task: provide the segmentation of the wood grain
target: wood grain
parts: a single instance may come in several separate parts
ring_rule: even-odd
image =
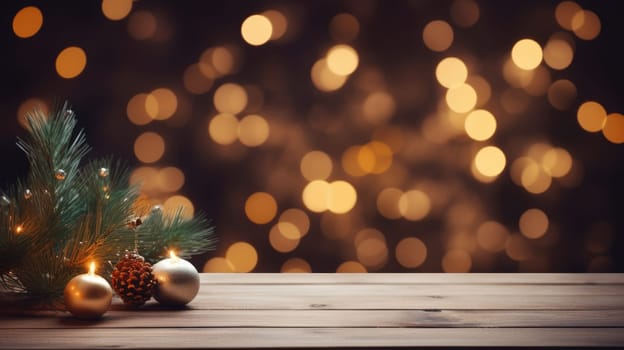
[[[152,348],[157,349],[190,348],[364,347],[451,346],[473,347],[586,346],[624,346],[624,275],[619,274],[243,274],[202,274],[200,293],[187,308],[174,310],[164,308],[153,300],[140,309],[127,309],[115,298],[112,308],[100,321],[80,321],[63,312],[11,310],[0,310],[0,349]]]

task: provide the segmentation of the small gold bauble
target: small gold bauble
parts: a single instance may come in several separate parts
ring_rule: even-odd
[[[78,318],[87,319],[92,319],[101,317],[110,307],[113,293],[112,289],[106,280],[100,276],[96,275],[92,272],[79,275],[70,280],[66,286],[64,292],[64,298],[66,307],[68,311]]]
[[[66,172],[62,169],[57,169],[55,172],[55,178],[60,181],[65,180],[66,176]]]
[[[103,178],[108,176],[109,174],[109,169],[104,167],[103,167],[98,170],[98,175]]]
[[[182,306],[187,304],[194,299],[198,292],[200,284],[198,271],[191,263],[172,254],[171,258],[164,259],[153,265],[152,272],[157,283],[153,291],[154,298],[161,304],[171,306]]]

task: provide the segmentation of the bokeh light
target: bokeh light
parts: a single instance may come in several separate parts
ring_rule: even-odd
[[[360,30],[360,26],[359,22],[357,18],[351,14],[347,13],[342,13],[333,17],[330,22],[329,28],[330,34],[335,41],[340,42],[349,42],[355,39],[358,35]]]
[[[532,208],[527,210],[520,216],[518,225],[521,233],[526,237],[532,239],[536,239],[541,237],[546,234],[549,226],[549,221],[548,216],[541,210],[536,208]]]
[[[215,257],[210,259],[205,263],[203,268],[203,272],[208,273],[228,273],[235,272],[235,269],[231,262],[229,262],[226,258],[222,257]]]
[[[404,218],[410,221],[416,221],[424,219],[429,213],[431,209],[431,201],[428,195],[422,191],[418,190],[411,190],[401,194],[398,204],[399,211]]]
[[[487,221],[480,225],[477,230],[476,234],[478,243],[480,247],[486,251],[490,252],[495,253],[499,252],[505,249],[506,244],[509,234],[507,228],[498,222],[494,221]]]
[[[345,261],[338,266],[336,270],[337,273],[366,273],[367,271],[365,266],[360,263],[356,261]]]
[[[558,24],[564,29],[569,30],[573,29],[572,23],[573,19],[577,13],[582,12],[582,8],[574,1],[562,1],[556,6],[555,11],[555,17]]]
[[[82,48],[75,46],[71,46],[62,50],[58,55],[56,59],[55,64],[56,70],[59,76],[63,78],[68,79],[74,78],[81,74],[85,68],[87,62],[87,58],[86,54]]]
[[[475,156],[474,161],[475,167],[482,175],[490,177],[498,176],[504,169],[506,164],[506,159],[505,155],[502,150],[497,147],[493,146],[487,146],[480,149]]]
[[[284,262],[281,268],[280,272],[285,273],[308,273],[312,272],[311,266],[306,260],[299,258],[291,258]]]
[[[520,68],[526,70],[531,70],[536,68],[541,63],[543,56],[542,48],[535,40],[529,39],[522,39],[515,43],[512,49],[511,57],[515,65]]]
[[[227,248],[225,255],[225,259],[227,259],[234,268],[234,272],[243,272],[241,273],[251,272],[256,266],[258,262],[258,254],[256,250],[252,245],[247,242],[240,241],[235,243],[234,243]]]
[[[283,13],[277,10],[266,10],[261,15],[267,18],[271,23],[271,33],[270,40],[278,40],[283,37],[287,30],[288,26],[288,21],[286,17],[285,17]]]
[[[292,251],[296,249],[300,242],[300,238],[296,231],[296,227],[289,223],[285,223],[281,224],[277,224],[272,227],[269,233],[269,241],[272,248],[278,252],[283,253],[287,253]]]
[[[273,30],[271,21],[263,15],[256,14],[248,17],[244,20],[241,26],[241,34],[244,40],[249,44],[254,46],[258,46],[262,45],[266,43],[271,39]]]
[[[469,85],[464,83],[449,89],[446,94],[446,101],[449,108],[455,112],[460,113],[464,113],[468,112],[474,108],[476,104],[477,100],[477,96],[475,90]]]
[[[213,101],[216,109],[220,112],[225,113],[237,114],[244,110],[248,101],[247,93],[243,87],[237,84],[231,83],[225,83],[217,88],[215,92]]]
[[[128,31],[131,37],[137,40],[146,40],[154,37],[157,30],[158,22],[155,16],[151,12],[147,11],[135,11],[130,17],[128,23]]]
[[[209,122],[208,127],[208,132],[212,140],[218,144],[223,145],[228,145],[233,143],[238,139],[239,121],[234,115],[226,113],[220,113],[212,118]]]
[[[266,224],[273,220],[277,212],[277,204],[273,196],[265,192],[256,192],[249,196],[246,201],[244,206],[246,215],[249,220],[257,224]]]
[[[496,119],[490,112],[486,110],[481,109],[473,111],[467,116],[464,124],[465,130],[469,137],[477,141],[484,141],[492,137],[492,136],[496,130]]]
[[[575,85],[570,81],[566,79],[561,79],[552,83],[548,90],[548,100],[552,106],[559,110],[566,110],[570,108],[575,100],[577,96],[577,90]]]
[[[303,177],[309,181],[316,180],[326,180],[330,176],[332,172],[333,166],[332,160],[327,153],[320,151],[310,151],[303,156],[300,163],[300,170]]]
[[[571,27],[577,37],[583,40],[592,40],[596,38],[599,34],[601,30],[601,22],[599,17],[592,11],[586,10],[581,11],[577,11],[572,18]]]
[[[176,216],[174,215],[179,212],[181,214],[181,218],[188,220],[194,216],[194,206],[190,199],[184,196],[180,195],[175,195],[166,199],[162,206],[164,215],[172,218]]]
[[[480,15],[480,11],[479,6],[475,1],[471,0],[454,0],[451,5],[450,10],[450,15],[452,19],[455,24],[461,27],[466,28],[470,27],[476,24],[479,19]]]
[[[238,138],[243,145],[250,147],[256,147],[261,145],[268,139],[270,131],[269,125],[265,118],[259,115],[248,115],[243,117],[238,124]]]
[[[140,135],[136,138],[134,145],[134,152],[137,159],[144,163],[152,163],[156,162],[161,159],[165,151],[165,142],[163,138],[157,133],[153,132],[145,132]]]
[[[396,258],[400,265],[407,268],[416,268],[422,265],[425,261],[427,257],[427,250],[426,246],[420,239],[413,237],[408,237],[401,240],[397,245],[395,251]]]
[[[599,103],[595,101],[587,101],[580,105],[577,111],[577,120],[579,124],[585,131],[592,132],[597,132],[601,131],[603,127],[607,117],[607,113],[604,107]]]
[[[29,98],[21,103],[18,108],[17,115],[17,119],[20,125],[24,128],[28,128],[27,115],[28,114],[34,111],[40,111],[46,115],[49,113],[49,107],[47,103],[41,99],[37,98]]]
[[[32,6],[28,6],[19,10],[15,15],[13,19],[12,25],[13,31],[15,35],[21,38],[28,38],[33,36],[37,34],[41,28],[43,24],[43,15],[41,11],[38,7]]]
[[[468,71],[466,66],[463,61],[458,58],[454,57],[447,57],[439,62],[436,68],[435,74],[438,81],[443,87],[451,88],[459,86],[465,82],[468,76]]]
[[[110,20],[117,21],[125,18],[129,14],[132,9],[133,1],[131,0],[102,0],[101,7],[102,12],[106,18]]]
[[[332,47],[328,52],[326,58],[327,66],[332,73],[342,76],[347,76],[353,73],[357,68],[359,64],[359,58],[357,52],[350,46],[343,44]]]
[[[430,22],[424,27],[422,36],[425,44],[430,50],[437,52],[441,52],[446,50],[452,45],[454,36],[453,30],[451,26],[446,22],[441,20],[435,20]]]
[[[472,266],[472,259],[469,253],[463,250],[459,249],[454,249],[446,252],[446,253],[442,259],[442,271],[449,273],[462,273],[469,272]]]
[[[404,192],[397,188],[387,188],[382,190],[377,197],[376,203],[379,213],[386,218],[391,219],[400,219],[403,215],[399,207],[399,202]]]
[[[605,138],[612,143],[616,144],[620,144],[624,143],[624,115],[617,113],[612,113],[607,116],[605,120],[603,129],[602,131]]]
[[[570,44],[566,40],[554,38],[549,40],[544,48],[543,52],[544,58],[545,63],[550,67],[557,70],[562,70],[568,67],[572,62],[574,55],[573,49]]]

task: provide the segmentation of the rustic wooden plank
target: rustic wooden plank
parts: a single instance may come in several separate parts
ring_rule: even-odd
[[[269,309],[276,310],[321,309],[386,309],[394,310],[408,309],[447,309],[470,310],[481,309],[504,310],[599,310],[624,309],[624,297],[614,295],[598,296],[580,296],[576,295],[564,296],[550,295],[546,296],[534,295],[491,295],[481,296],[475,295],[431,296],[409,295],[394,295],[390,296],[380,295],[313,295],[315,296],[274,294],[266,295],[241,294],[227,295],[201,293],[191,304],[192,308],[205,309]]]
[[[530,284],[624,284],[624,274],[611,273],[599,274],[582,273],[574,274],[544,273],[524,273],[502,274],[478,273],[455,274],[443,273],[400,273],[378,274],[346,273],[342,274],[324,273],[302,274],[257,273],[245,274],[216,273],[201,273],[201,284],[333,284],[440,284]]]
[[[607,346],[624,346],[624,332],[619,328],[269,328],[196,328],[156,329],[150,328],[112,329],[84,328],[82,329],[70,329],[60,332],[56,329],[47,329],[34,331],[22,329],[0,330],[0,349],[32,349],[44,347],[50,349],[107,348],[150,348],[155,349],[178,348],[257,348],[302,347],[314,348],[327,347],[378,347],[433,346]]]
[[[267,285],[263,284],[259,285],[248,284],[242,285],[231,285],[222,284],[218,285],[201,285],[201,295],[219,295],[224,296],[253,294],[258,295],[274,295],[323,296],[327,295],[340,296],[367,295],[371,297],[418,296],[467,296],[471,295],[484,296],[492,295],[503,296],[512,295],[533,296],[585,296],[608,295],[624,296],[624,285],[499,285],[483,284],[479,285],[465,284],[442,284],[408,285],[404,284],[394,285],[375,285],[357,284],[335,285],[321,284]]]
[[[212,328],[245,327],[270,328],[304,328],[308,327],[325,328],[375,328],[413,327],[440,328],[495,327],[504,328],[527,327],[564,328],[577,327],[581,328],[596,327],[624,327],[624,310],[583,311],[489,310],[309,310],[184,310],[174,311],[155,308],[156,304],[152,304],[138,312],[110,310],[101,321],[95,322],[78,320],[66,313],[58,312],[49,314],[45,317],[19,317],[2,324],[3,329],[31,329],[104,328],[189,328],[193,327]]]

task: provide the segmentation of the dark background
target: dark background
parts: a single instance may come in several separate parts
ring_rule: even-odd
[[[269,181],[276,167],[299,177],[291,195],[276,196],[280,210],[292,207],[304,208],[299,194],[305,184],[296,162],[290,164],[288,150],[293,144],[275,142],[253,149],[233,145],[230,153],[211,142],[205,128],[208,120],[216,114],[211,100],[214,89],[224,82],[255,85],[264,91],[264,114],[271,124],[303,132],[305,148],[326,150],[334,160],[334,168],[339,168],[341,151],[349,144],[361,144],[370,140],[371,130],[349,128],[347,120],[338,133],[326,134],[310,126],[311,114],[319,109],[338,119],[353,101],[357,90],[353,83],[362,67],[374,67],[382,72],[390,92],[397,96],[413,91],[409,97],[397,97],[397,111],[389,123],[409,132],[419,132],[425,117],[435,111],[440,90],[432,71],[441,58],[455,54],[479,62],[480,74],[491,82],[493,98],[486,108],[497,109],[494,96],[506,86],[501,74],[502,59],[517,40],[529,36],[543,45],[553,33],[561,30],[554,18],[555,1],[479,1],[480,19],[472,28],[455,28],[455,41],[448,51],[436,54],[423,46],[421,29],[434,18],[449,21],[450,1],[319,1],[297,2],[263,1],[136,1],[132,11],[149,10],[159,19],[159,30],[165,28],[164,39],[139,41],[128,36],[127,19],[112,22],[102,15],[100,1],[10,1],[0,3],[0,119],[0,188],[27,174],[27,162],[15,145],[16,137],[25,133],[16,118],[20,103],[34,96],[49,102],[69,100],[93,149],[89,157],[112,154],[139,166],[132,149],[135,138],[146,129],[158,132],[167,140],[167,150],[157,166],[175,165],[185,172],[186,182],[179,192],[193,201],[195,208],[212,218],[221,240],[216,251],[192,260],[199,268],[210,257],[222,256],[231,242],[249,241],[259,253],[257,272],[276,272],[288,257],[304,258],[315,272],[333,272],[343,260],[355,260],[348,244],[325,238],[319,230],[320,215],[308,212],[312,223],[310,233],[293,253],[283,254],[273,251],[266,237],[271,226],[250,223],[243,210],[244,198],[255,191],[270,191]],[[511,231],[517,231],[517,219],[526,208],[538,207],[546,211],[558,237],[552,246],[531,245],[540,263],[519,264],[501,253],[489,257],[484,264],[473,264],[472,271],[489,272],[540,271],[565,272],[624,271],[623,246],[624,146],[610,143],[600,134],[586,133],[576,123],[576,110],[583,101],[597,100],[610,112],[623,112],[624,75],[622,45],[621,1],[579,1],[580,6],[598,13],[603,27],[599,36],[590,42],[577,39],[573,65],[562,71],[552,71],[553,80],[564,77],[575,83],[578,95],[569,111],[552,109],[545,97],[532,98],[531,105],[510,128],[500,128],[492,141],[508,154],[507,167],[499,179],[489,185],[472,180],[469,169],[462,175],[436,162],[406,162],[410,176],[462,184],[460,190],[478,197],[486,217],[503,223]],[[386,234],[390,255],[381,272],[441,272],[440,263],[452,234],[441,216],[418,222],[389,220],[363,209],[363,227],[374,227]],[[567,149],[584,171],[580,185],[569,189],[555,184],[544,194],[532,195],[512,182],[508,173],[512,161],[521,153],[520,149],[536,139]],[[351,44],[360,54],[360,67],[344,88],[332,93],[318,92],[310,80],[310,67],[333,43],[327,28],[333,15],[349,12],[360,20],[360,34]],[[201,96],[185,92],[181,77],[187,66],[195,62],[206,48],[230,44],[240,49],[239,71],[216,81],[211,91]],[[125,107],[132,96],[165,85],[187,100],[192,108],[170,120],[137,127],[128,120]],[[270,9],[284,9],[289,13],[290,39],[252,47],[240,38],[240,25],[247,16]],[[395,244],[406,236],[416,236],[428,245],[427,261],[419,269],[405,269],[392,258]],[[73,44],[85,49],[88,61],[85,70],[75,79],[63,79],[56,74],[53,63],[59,51]],[[44,16],[43,28],[33,37],[24,40],[15,36],[10,25],[17,10],[29,5],[39,6]],[[601,263],[590,264],[597,256],[586,249],[595,227],[612,234],[603,235],[609,248],[600,255]],[[452,157],[468,144],[463,140],[433,148],[438,158]],[[358,191],[358,206],[374,205],[375,193],[369,193],[366,183],[353,180]],[[485,253],[477,250],[470,253],[476,262]]]

